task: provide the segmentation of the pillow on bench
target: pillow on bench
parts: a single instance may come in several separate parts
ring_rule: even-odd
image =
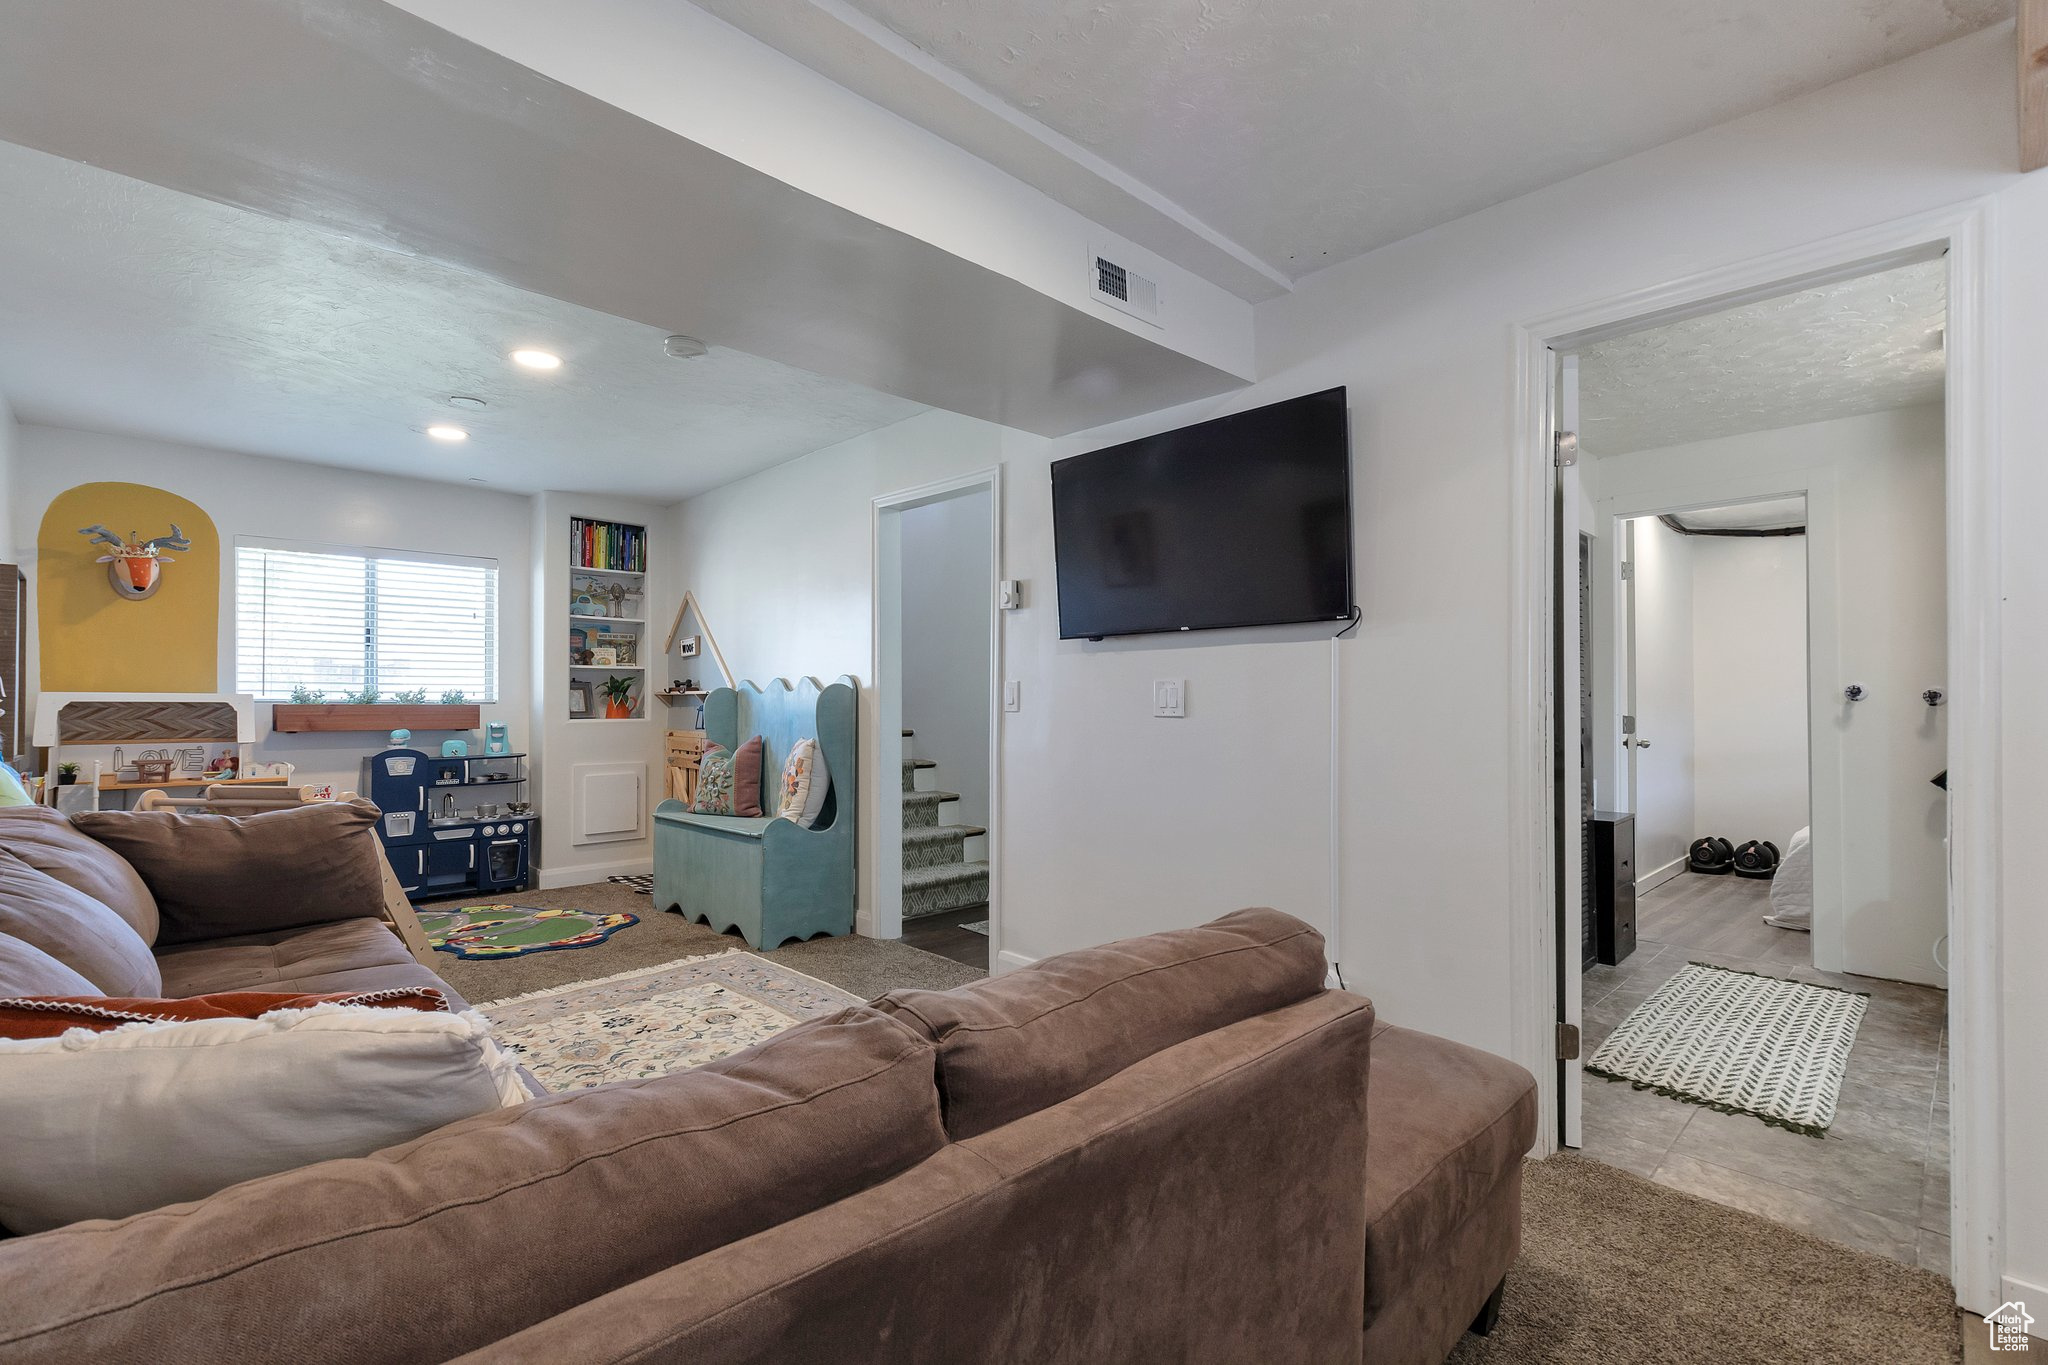
[[[700,762],[697,794],[689,808],[692,813],[757,818],[764,816],[761,802],[764,741],[757,734],[731,752],[716,744],[708,746]]]

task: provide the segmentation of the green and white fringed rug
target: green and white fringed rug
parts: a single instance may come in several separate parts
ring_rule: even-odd
[[[1832,1123],[1848,1058],[1868,1002],[1865,994],[1691,962],[1630,1013],[1587,1062],[1587,1072],[1726,1113],[1743,1113],[1789,1130],[1821,1138]]]

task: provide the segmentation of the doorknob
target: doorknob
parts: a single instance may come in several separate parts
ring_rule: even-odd
[[[1650,742],[1638,737],[1630,736],[1624,738],[1624,746],[1631,745],[1640,749],[1650,747]]]

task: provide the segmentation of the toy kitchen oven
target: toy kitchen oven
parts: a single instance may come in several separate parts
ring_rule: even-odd
[[[438,757],[407,747],[381,751],[369,759],[368,797],[382,812],[377,831],[400,885],[410,900],[519,891],[529,887],[537,820],[526,797],[525,754],[512,753]]]

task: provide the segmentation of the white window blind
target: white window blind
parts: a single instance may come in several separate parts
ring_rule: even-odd
[[[497,565],[495,561],[243,539],[236,547],[237,689],[267,698],[285,698],[299,685],[325,692],[330,702],[371,689],[387,701],[395,694],[424,690],[430,703],[455,690],[471,701],[496,701]]]

